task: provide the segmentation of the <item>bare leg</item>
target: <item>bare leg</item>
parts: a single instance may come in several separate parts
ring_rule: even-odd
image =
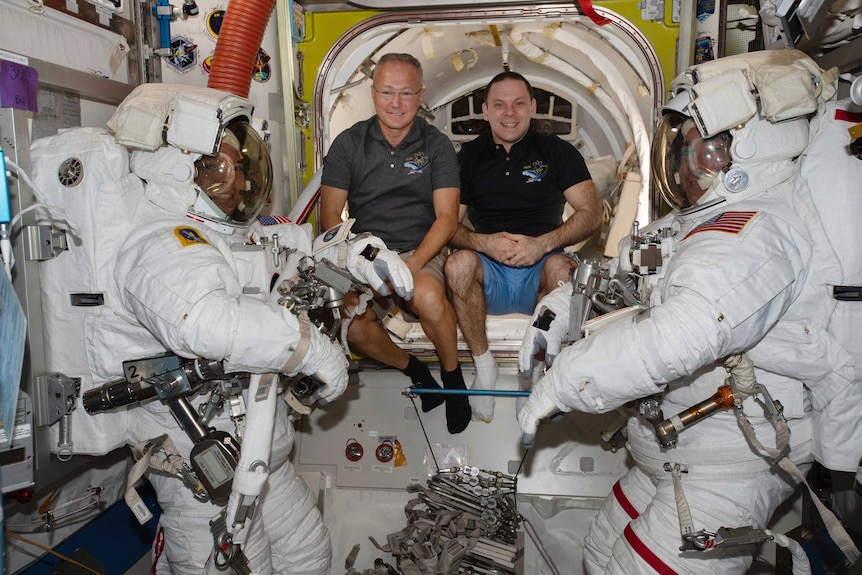
[[[455,310],[447,299],[444,284],[433,274],[420,272],[414,274],[414,297],[409,303],[410,307],[419,318],[424,331],[434,344],[441,363],[441,378],[445,389],[466,389],[457,355],[457,328]],[[469,425],[471,414],[469,400],[464,395],[452,395],[445,398],[446,407],[447,429],[453,434],[462,432]]]
[[[536,304],[543,297],[558,286],[559,282],[566,282],[570,279],[571,271],[577,268],[577,263],[573,258],[560,254],[552,254],[545,262],[542,267],[540,279],[539,293],[537,295]]]
[[[348,342],[352,350],[365,356],[397,368],[410,378],[415,386],[428,389],[440,389],[439,385],[430,372],[427,366],[414,356],[408,354],[393,342],[383,326],[379,323],[375,312],[369,307],[364,314],[354,317],[348,329]],[[420,397],[423,411],[427,412],[442,404],[444,400],[441,395],[430,395],[424,394]],[[350,310],[358,303],[358,298],[353,294],[345,294],[345,302]]]
[[[448,286],[461,330],[470,348],[476,371],[476,376],[471,386],[473,390],[495,390],[498,373],[496,361],[489,349],[486,328],[487,309],[484,296],[483,285],[484,276],[481,261],[474,251],[461,250],[450,255],[446,262],[445,273]],[[473,421],[491,422],[495,407],[494,396],[471,395],[469,399]]]
[[[458,324],[471,352],[475,357],[484,354],[489,348],[486,330],[486,307],[483,290],[483,271],[480,259],[472,250],[460,250],[450,255],[446,262],[445,269],[445,275],[448,289],[456,315]]]
[[[457,334],[455,310],[447,299],[443,283],[434,274],[421,272],[414,274],[414,297],[409,303],[412,311],[418,316],[423,329],[435,346],[442,368],[447,371],[453,371],[458,364],[457,349]]]
[[[407,367],[409,360],[408,354],[394,343],[383,327],[378,321],[376,314],[370,306],[365,313],[354,317],[348,328],[348,341],[354,351],[365,356],[402,370]],[[352,294],[345,294],[345,301],[351,310],[356,304],[358,299]]]

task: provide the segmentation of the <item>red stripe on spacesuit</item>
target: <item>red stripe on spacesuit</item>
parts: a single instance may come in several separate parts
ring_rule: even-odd
[[[158,532],[157,532],[153,547],[153,554],[151,571],[151,575],[156,575],[157,571],[157,565],[165,547],[165,537],[163,529],[159,528]]]
[[[636,519],[639,515],[639,513],[628,499],[621,487],[619,481],[614,484],[612,491],[617,501],[623,509],[629,516],[632,519]]]
[[[862,112],[852,112],[845,110],[840,109],[836,109],[834,117],[835,120],[851,122],[856,123],[862,122]]]
[[[638,555],[651,567],[657,572],[662,575],[677,575],[677,572],[667,565],[646,546],[637,536],[629,523],[624,530],[624,536],[627,542]]]
[[[312,200],[307,204],[301,213],[297,218],[296,223],[300,224],[305,223],[316,204],[318,199],[320,196],[320,190],[319,187],[313,196]]]

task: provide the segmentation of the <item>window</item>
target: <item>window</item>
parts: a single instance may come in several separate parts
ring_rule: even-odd
[[[534,86],[533,90],[537,105],[537,110],[532,124],[541,132],[558,134],[562,139],[573,140],[576,136],[576,127],[573,120],[575,105],[563,97]],[[461,141],[466,141],[487,130],[488,126],[482,115],[482,104],[484,100],[484,87],[452,101],[448,106],[449,120],[449,131],[452,140]]]

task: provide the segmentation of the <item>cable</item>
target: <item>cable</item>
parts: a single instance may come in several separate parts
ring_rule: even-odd
[[[10,230],[6,223],[0,223],[0,264],[1,262],[8,278],[11,283],[12,277],[12,268],[14,264],[14,256],[12,250],[10,235]]]
[[[440,468],[435,456],[433,448],[430,443],[430,440],[425,429],[420,413],[417,407],[415,402],[415,398],[411,396],[410,398],[412,403],[422,430],[425,437],[426,443],[428,447],[435,465],[435,469],[439,472]]]
[[[4,529],[6,535],[31,545],[57,557],[62,560],[81,568],[95,575],[109,575],[106,573],[102,573],[72,559],[66,556],[56,552],[49,548],[9,530]]]
[[[479,396],[514,397],[528,397],[531,391],[525,390],[508,390],[486,389],[447,389],[415,388],[411,387],[409,390],[410,395],[456,395]]]
[[[529,452],[529,448],[525,448],[521,461],[515,475],[516,480],[521,471],[523,467],[523,465]]]
[[[44,208],[53,218],[66,224],[69,228],[74,238],[79,238],[79,229],[69,219],[66,213],[63,209],[51,205],[47,202],[45,194],[39,189],[35,183],[23,169],[16,163],[7,157],[5,160],[7,168],[11,168],[15,175],[26,184],[33,192],[38,201],[29,207],[18,212],[12,220],[9,226],[10,235],[15,226],[24,214],[37,208]]]

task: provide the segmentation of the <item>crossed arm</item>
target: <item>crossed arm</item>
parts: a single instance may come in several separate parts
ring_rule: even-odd
[[[544,234],[534,237],[506,232],[483,234],[471,231],[460,222],[450,243],[455,247],[481,252],[503,264],[516,267],[533,265],[547,253],[555,249],[575,244],[591,236],[601,226],[601,208],[597,191],[592,180],[585,180],[564,190],[564,197],[576,212],[558,227]],[[459,222],[462,221],[468,207],[462,204],[459,210]]]

